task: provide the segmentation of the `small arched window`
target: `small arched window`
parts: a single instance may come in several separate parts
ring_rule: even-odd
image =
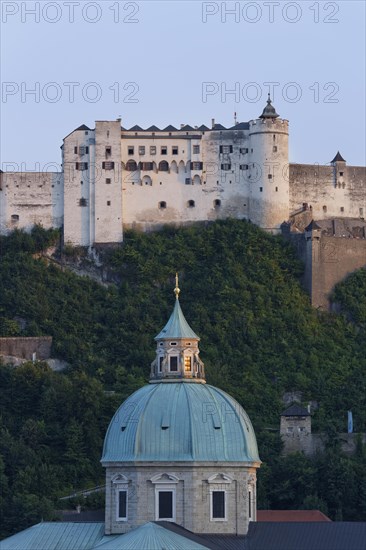
[[[215,199],[214,202],[214,207],[217,208],[221,206],[221,200],[219,199]]]
[[[159,205],[159,209],[164,209],[168,206],[167,205],[165,201],[160,201],[158,207]]]
[[[323,207],[323,212],[327,213],[325,212],[327,212],[327,207],[325,204]]]
[[[159,164],[159,171],[169,171],[169,165],[167,161],[161,161]]]
[[[137,163],[133,160],[129,160],[126,164],[126,171],[136,171],[137,169]]]

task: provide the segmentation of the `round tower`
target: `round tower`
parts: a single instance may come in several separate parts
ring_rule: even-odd
[[[106,534],[124,533],[148,522],[157,521],[169,521],[174,522],[195,533],[227,534],[236,535],[247,533],[249,522],[256,521],[256,470],[260,465],[255,434],[250,419],[240,404],[225,392],[206,383],[203,362],[199,359],[198,338],[187,322],[180,307],[178,281],[176,280],[174,309],[168,322],[156,337],[157,347],[156,359],[152,362],[150,383],[136,391],[119,407],[110,424],[105,439],[101,463],[106,469]]]
[[[281,224],[289,219],[289,170],[288,147],[288,121],[280,118],[271,102],[269,94],[267,104],[259,118],[249,122],[249,186],[250,190],[249,219],[257,225],[271,232],[278,232]]]

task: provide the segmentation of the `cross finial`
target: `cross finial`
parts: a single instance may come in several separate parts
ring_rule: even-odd
[[[179,297],[180,290],[178,284],[178,273],[176,273],[175,279],[175,283],[176,285],[174,290],[175,296],[176,294],[176,299],[180,298]]]

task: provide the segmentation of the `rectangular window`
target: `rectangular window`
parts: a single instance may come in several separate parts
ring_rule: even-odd
[[[248,492],[248,514],[249,520],[252,520],[252,492],[250,489]]]
[[[243,154],[247,154],[249,150],[247,149],[249,148],[240,148],[240,153]]]
[[[184,358],[185,372],[190,372],[191,370],[191,366],[192,360],[191,356],[185,356]]]
[[[106,158],[110,157],[112,154],[112,147],[110,146],[106,146],[105,150],[105,154]]]
[[[167,148],[166,146],[162,146],[161,149],[161,155],[167,155]]]
[[[139,146],[139,155],[145,155],[145,146]]]
[[[159,358],[159,372],[162,372],[162,366],[164,358],[165,357],[161,356]]]
[[[233,151],[233,146],[231,145],[221,145],[220,148],[220,153],[227,154],[232,153]]]
[[[87,170],[88,168],[88,163],[80,162],[81,163],[76,163],[75,166],[76,170],[83,171],[83,170]]]
[[[260,192],[263,192],[263,187],[261,187],[259,188]]]
[[[176,356],[171,356],[170,359],[170,371],[173,372],[177,372],[178,370],[178,357]]]
[[[78,153],[78,149],[76,145],[74,148],[74,154],[77,154]]]
[[[203,168],[203,164],[202,162],[198,162],[194,161],[195,162],[191,162],[191,170],[202,170]]]
[[[340,207],[340,211],[343,212],[344,212],[344,207]]]
[[[150,154],[152,155],[156,155],[156,146],[150,146]]]
[[[247,170],[249,169],[249,165],[245,164],[244,165],[240,165],[240,170]]]
[[[158,520],[169,519],[173,519],[173,491],[158,491]]]
[[[111,178],[106,178],[106,184],[111,184]]]
[[[273,146],[273,152],[277,152],[277,146]]]
[[[128,146],[128,153],[129,157],[130,155],[134,155],[134,146]]]
[[[231,170],[231,164],[229,163],[224,163],[222,164],[221,165],[221,170],[227,171]]]
[[[107,201],[107,206],[110,206],[111,205],[111,201]]]
[[[117,514],[118,519],[123,520],[127,520],[127,491],[125,490],[121,490],[119,491],[118,492],[118,516]]]
[[[79,201],[79,206],[86,207],[87,205],[87,199],[85,198],[80,198]]]
[[[185,178],[185,183],[186,185],[190,185],[191,183],[191,178]]]
[[[172,146],[172,155],[178,155],[178,146]]]
[[[102,163],[102,169],[107,170],[113,170],[114,168],[114,162],[112,161],[106,161]]]
[[[193,154],[199,154],[200,152],[200,145],[193,145]]]
[[[211,496],[212,515],[212,519],[226,519],[225,500],[225,491],[212,491]]]

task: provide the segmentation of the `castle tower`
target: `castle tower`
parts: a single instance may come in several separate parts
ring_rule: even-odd
[[[179,303],[179,288],[176,280],[174,309],[168,323],[156,337],[158,355],[152,364],[150,383],[134,393],[119,407],[109,426],[105,439],[101,463],[106,469],[106,505],[105,528],[106,535],[124,533],[150,521],[169,521],[174,522],[196,533],[226,534],[237,535],[247,533],[249,522],[256,520],[256,470],[260,464],[254,431],[248,416],[239,404],[222,390],[206,384],[203,364],[198,357],[198,338],[185,319]]]
[[[288,121],[280,118],[271,102],[270,96],[268,96],[267,104],[259,118],[249,122],[249,137],[250,141],[249,158],[249,180],[250,194],[249,217],[252,222],[269,231],[277,232],[281,224],[289,218],[289,170],[288,147]]]

